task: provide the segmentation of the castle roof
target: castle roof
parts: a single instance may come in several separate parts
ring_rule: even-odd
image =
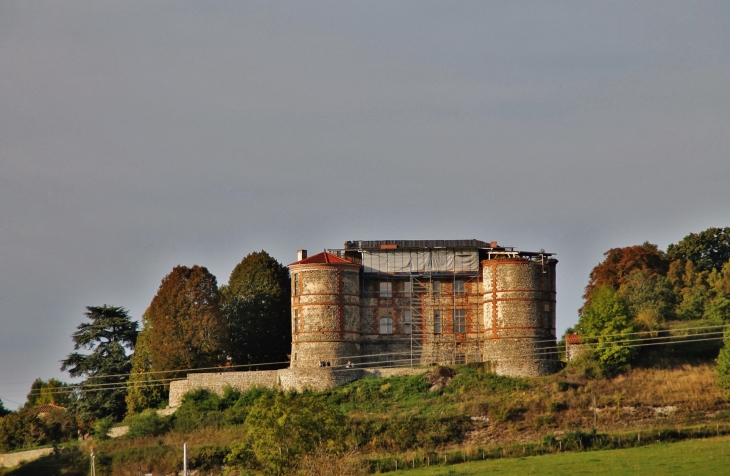
[[[312,256],[295,262],[290,264],[289,266],[295,265],[312,264],[353,264],[352,262],[334,255],[326,252],[323,252]]]

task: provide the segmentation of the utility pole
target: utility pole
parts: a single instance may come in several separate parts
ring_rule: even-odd
[[[187,463],[187,443],[185,442],[183,446],[183,476],[188,476]]]

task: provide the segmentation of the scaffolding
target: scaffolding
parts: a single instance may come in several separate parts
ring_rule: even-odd
[[[363,265],[361,284],[361,297],[370,298],[379,292],[367,293],[365,280],[390,283],[384,305],[378,307],[393,310],[400,308],[403,313],[401,317],[403,333],[388,340],[394,344],[407,344],[408,352],[384,353],[390,358],[414,366],[434,364],[449,364],[482,361],[482,292],[478,250],[474,248],[438,248],[377,250],[355,249],[325,251]],[[457,310],[464,310],[462,327],[457,331],[454,321]],[[403,291],[393,292],[391,284],[396,281],[403,283]],[[451,293],[433,287],[451,282]],[[435,311],[440,313],[440,329],[434,321]],[[463,343],[466,349],[464,353],[458,351]],[[464,286],[457,290],[457,282]],[[472,354],[468,348],[477,348]],[[372,259],[377,252],[376,261]]]

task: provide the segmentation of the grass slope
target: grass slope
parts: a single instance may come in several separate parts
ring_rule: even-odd
[[[579,474],[599,474],[603,476],[641,474],[684,475],[682,476],[717,474],[727,474],[730,463],[730,436],[668,444],[660,444],[630,449],[563,454],[467,463],[447,467],[443,466],[393,472],[390,475],[461,476],[489,474],[516,475],[539,474],[545,476],[557,476]]]

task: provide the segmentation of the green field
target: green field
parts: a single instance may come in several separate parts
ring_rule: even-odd
[[[528,474],[553,475],[591,474],[612,475],[681,475],[685,476],[730,474],[730,437],[715,438],[667,444],[658,444],[631,449],[558,454],[552,455],[459,464],[393,472],[388,474],[444,476],[494,474],[509,475],[524,475]]]

